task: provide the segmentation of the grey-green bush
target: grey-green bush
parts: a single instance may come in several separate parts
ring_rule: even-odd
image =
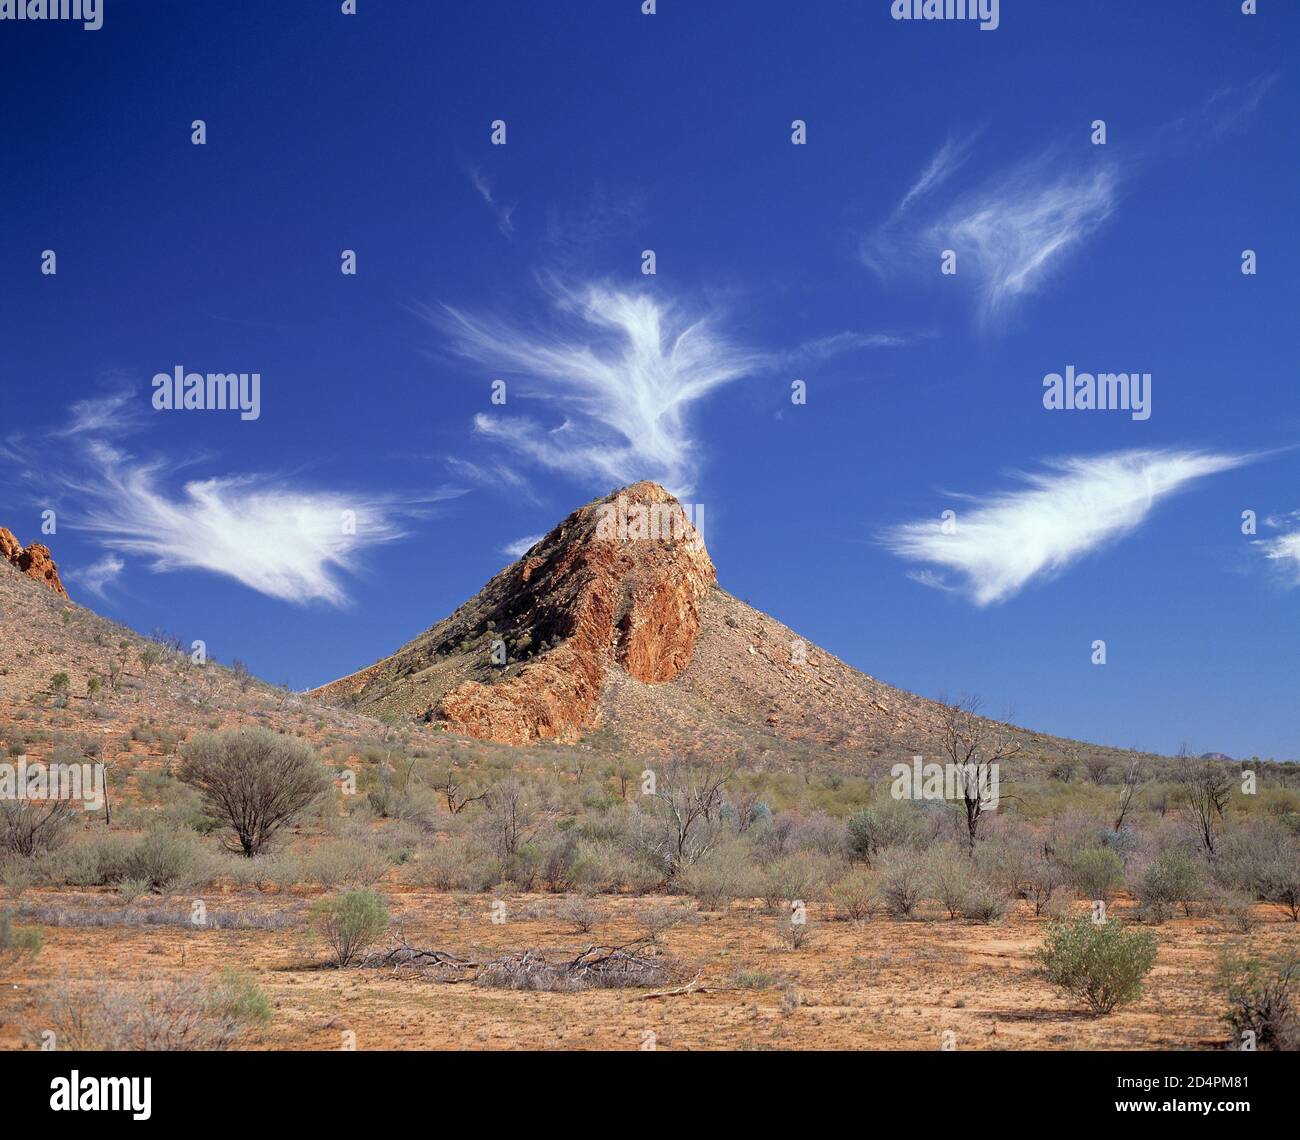
[[[329,786],[329,779],[315,751],[303,741],[258,727],[246,727],[219,733],[198,735],[186,748],[178,773],[179,779],[201,791],[206,812],[235,832],[236,849],[249,858],[261,853],[280,829],[291,822]]]
[[[389,913],[383,900],[376,892],[366,889],[357,889],[317,900],[309,912],[309,923],[325,940],[331,951],[333,964],[340,968],[345,967],[361,956],[386,931],[389,921]]]
[[[1109,1014],[1117,1005],[1137,1000],[1141,993],[1143,980],[1153,967],[1157,952],[1156,940],[1150,933],[1128,930],[1117,922],[1094,923],[1089,917],[1053,921],[1049,926],[1045,942],[1035,955],[1050,982],[1082,1000],[1095,1015]]]

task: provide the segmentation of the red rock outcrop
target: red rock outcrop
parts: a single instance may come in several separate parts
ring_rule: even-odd
[[[656,483],[642,482],[573,513],[514,568],[518,591],[530,594],[529,610],[546,615],[542,623],[559,635],[559,644],[523,666],[517,675],[494,685],[469,681],[442,697],[434,715],[454,730],[481,738],[517,744],[537,739],[574,740],[597,722],[599,699],[609,669],[613,666],[650,685],[673,679],[689,664],[700,629],[700,603],[717,575],[700,535],[677,500]]]
[[[681,504],[658,484],[642,482],[576,510],[514,564],[495,576],[473,600],[392,657],[316,691],[316,695],[400,711],[414,711],[468,736],[514,744],[551,739],[571,742],[598,723],[601,693],[612,669],[651,685],[674,679],[690,663],[701,624],[700,605],[717,576],[701,536]]]
[[[0,526],[0,555],[27,576],[44,583],[62,597],[68,597],[48,547],[39,543],[33,543],[25,549],[13,533]]]

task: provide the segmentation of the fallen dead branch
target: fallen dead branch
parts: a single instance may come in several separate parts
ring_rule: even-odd
[[[678,996],[694,993],[708,993],[712,991],[700,984],[701,975],[697,974],[690,982],[677,988],[639,995],[638,1000],[648,1000]]]
[[[462,959],[444,951],[413,947],[403,939],[400,945],[385,951],[369,954],[358,963],[361,968],[403,970],[413,970],[426,977],[432,976],[448,983],[465,980],[472,980],[473,974],[467,972],[479,969],[480,963]]]
[[[487,987],[554,992],[574,992],[592,988],[630,988],[659,985],[672,980],[674,966],[648,936],[619,946],[591,945],[573,957],[554,957],[554,953],[531,948],[482,962],[465,959],[444,951],[410,946],[403,936],[401,943],[390,949],[369,954],[357,964],[364,969],[412,970],[427,978],[449,984],[464,981]],[[699,976],[679,992],[698,992]],[[675,990],[645,997],[668,996]]]
[[[545,991],[576,991],[591,988],[628,988],[661,984],[670,979],[671,967],[668,961],[646,938],[619,946],[592,945],[571,959],[549,961],[540,950],[532,949],[498,958],[483,965],[476,979],[476,984],[490,987]]]

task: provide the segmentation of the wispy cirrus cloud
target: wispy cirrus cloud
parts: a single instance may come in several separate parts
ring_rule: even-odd
[[[106,588],[118,579],[125,566],[125,562],[116,555],[108,554],[90,565],[67,575],[74,585],[84,589],[101,598],[105,597]]]
[[[1283,515],[1271,517],[1265,520],[1265,525],[1282,533],[1272,537],[1259,539],[1253,543],[1280,574],[1285,584],[1291,587],[1300,587],[1300,510]]]
[[[956,496],[972,505],[957,510],[954,524],[946,529],[938,519],[909,522],[888,529],[880,539],[894,554],[925,567],[912,575],[924,584],[964,592],[978,607],[1006,601],[1035,580],[1054,578],[1083,556],[1138,529],[1158,503],[1198,479],[1242,465],[1251,457],[1176,450],[1133,450],[1090,457],[1073,457],[1047,462],[1043,471],[1021,475],[1025,486],[980,497]],[[957,575],[955,584],[945,573]]]
[[[696,314],[648,294],[592,284],[576,292],[555,289],[553,321],[543,330],[446,306],[426,315],[448,337],[452,350],[493,370],[518,376],[515,387],[522,396],[556,404],[562,411],[557,423],[544,424],[532,417],[503,411],[474,417],[475,433],[539,465],[584,481],[624,482],[653,478],[681,495],[692,491],[702,452],[690,429],[691,408],[717,389],[764,366],[766,356],[738,345],[719,329],[716,317]]]
[[[988,323],[1005,315],[1021,300],[1039,290],[1082,244],[1113,214],[1121,179],[1116,164],[1097,153],[1071,159],[1061,148],[1052,147],[982,181],[938,209],[924,201],[966,161],[974,137],[945,143],[885,223],[863,241],[861,251],[863,262],[884,279],[899,271],[938,273],[940,251],[951,248],[956,254],[958,279],[975,281],[980,318]]]
[[[72,406],[69,424],[46,434],[48,463],[40,478],[43,496],[54,495],[67,504],[59,512],[67,527],[89,533],[109,553],[78,576],[85,587],[98,594],[124,570],[123,554],[144,557],[155,572],[195,570],[223,575],[269,597],[298,604],[316,602],[342,606],[348,599],[343,580],[363,549],[403,538],[403,520],[426,512],[427,505],[454,493],[439,491],[416,497],[349,493],[296,486],[283,477],[243,474],[194,479],[175,485],[179,465],[162,458],[143,458],[127,451],[122,441],[143,419],[135,411],[147,397],[122,393]]]
[[[907,210],[911,204],[946,182],[968,159],[974,142],[980,132],[974,132],[963,137],[949,137],[934,155],[913,184],[904,195],[895,211],[895,218]]]
[[[514,231],[513,215],[518,203],[500,203],[495,196],[492,184],[478,168],[472,166],[467,172],[473,186],[485,203],[493,213],[496,219],[499,231],[506,237],[512,236]]]

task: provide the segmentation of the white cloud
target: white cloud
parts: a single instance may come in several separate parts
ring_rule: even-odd
[[[896,216],[906,210],[913,202],[941,185],[966,162],[978,132],[960,139],[949,138],[935,154],[915,182],[903,197],[895,212]]]
[[[861,243],[863,261],[883,277],[900,269],[938,274],[940,252],[949,248],[957,254],[957,280],[973,280],[978,290],[980,316],[987,321],[1001,317],[1021,299],[1037,291],[1077,248],[1109,218],[1116,206],[1120,178],[1114,165],[1098,154],[1089,154],[1086,161],[1068,159],[1063,152],[1052,148],[957,195],[947,206],[918,218],[908,207],[949,177],[964,158],[969,140],[962,144],[946,143],[904,198],[889,221]]]
[[[475,416],[475,432],[541,465],[582,480],[624,483],[646,478],[657,480],[679,495],[691,492],[701,458],[689,424],[689,409],[712,391],[760,366],[764,357],[733,345],[707,317],[690,316],[652,296],[592,285],[578,293],[556,295],[556,330],[543,332],[522,328],[494,317],[472,315],[447,307],[432,318],[450,337],[453,350],[492,369],[521,375],[512,392],[556,403],[564,414],[559,425],[547,428],[531,418],[502,412]]]
[[[1294,512],[1280,517],[1271,517],[1265,520],[1266,526],[1285,531],[1276,537],[1259,539],[1253,545],[1261,549],[1266,559],[1273,563],[1289,586],[1300,586],[1300,512]]]
[[[1247,458],[1194,452],[1135,450],[1092,457],[1066,458],[1048,463],[1046,471],[1021,476],[1028,487],[997,493],[957,511],[954,532],[946,535],[939,519],[895,525],[881,537],[887,549],[906,559],[952,572],[960,577],[956,587],[981,606],[1008,600],[1033,580],[1054,577],[1089,552],[1134,531],[1147,517],[1157,503],[1193,480],[1241,465]],[[924,569],[918,578],[927,584],[951,586],[940,574]]]
[[[892,334],[845,331],[807,341],[788,353],[779,354],[778,359],[788,364],[809,361],[822,361],[853,350],[867,348],[900,347],[911,343],[908,338]]]
[[[494,195],[492,185],[478,168],[471,168],[468,172],[472,184],[483,200],[492,211],[496,218],[499,230],[505,236],[511,236],[514,230],[513,219],[516,203],[505,205],[498,202]]]
[[[105,597],[105,589],[119,577],[125,566],[124,560],[115,555],[109,554],[88,566],[69,575],[74,584],[102,598]]]
[[[448,497],[448,491],[405,500],[390,495],[356,494],[300,488],[262,474],[193,479],[174,491],[167,484],[174,466],[161,460],[140,460],[109,440],[125,434],[133,421],[134,400],[124,396],[74,405],[71,426],[49,434],[50,460],[44,480],[71,502],[60,513],[70,527],[92,533],[111,554],[81,574],[88,588],[98,594],[123,568],[118,553],[148,557],[153,571],[200,570],[223,575],[267,596],[300,604],[319,600],[336,606],[347,602],[342,575],[357,564],[361,550],[403,537],[399,519],[420,513],[422,504]]]
[[[70,421],[65,427],[51,433],[56,438],[66,438],[79,435],[97,435],[114,436],[123,434],[139,422],[138,403],[133,403],[131,393],[123,391],[99,398],[90,398],[74,402],[70,407]]]
[[[521,557],[544,536],[539,534],[524,537],[507,544],[501,548],[501,552],[513,559],[517,559]]]

